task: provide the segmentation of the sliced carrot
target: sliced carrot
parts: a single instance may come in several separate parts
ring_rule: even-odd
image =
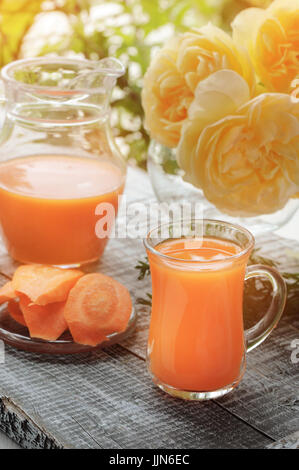
[[[92,346],[96,346],[108,339],[107,337],[100,329],[92,330],[90,325],[86,324],[86,325],[81,322],[72,321],[68,326],[74,341],[80,344]]]
[[[65,301],[70,290],[84,273],[78,270],[72,269],[64,269],[43,265],[22,265],[15,270],[12,282],[12,286],[17,294],[21,293],[26,295],[34,303],[38,305],[46,305],[49,303]]]
[[[65,302],[56,302],[43,306],[33,304],[27,296],[21,294],[20,301],[20,305],[25,321],[30,333],[30,336],[33,337],[51,341],[55,340],[60,337],[63,332],[68,328],[63,313]]]
[[[80,278],[70,292],[65,306],[64,313],[67,324],[74,340],[79,343],[94,346],[106,339],[107,335],[116,331],[119,325],[118,318],[118,299],[116,285],[116,281],[109,277],[99,273],[91,273]]]
[[[115,319],[115,331],[120,332],[125,331],[127,327],[132,311],[132,302],[130,294],[127,288],[122,284],[115,280],[114,279],[117,296],[118,300],[117,311],[117,315]]]
[[[13,288],[12,282],[10,281],[9,281],[0,288],[0,304],[1,304],[17,297],[17,296]]]
[[[20,308],[19,303],[18,301],[14,300],[10,300],[8,303],[8,304],[7,308],[10,315],[14,320],[24,326],[27,326],[25,320],[24,316]]]

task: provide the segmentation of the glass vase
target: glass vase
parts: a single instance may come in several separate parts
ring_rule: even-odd
[[[147,166],[153,189],[157,198],[160,202],[173,203],[181,203],[185,201],[195,204],[199,202],[203,218],[222,220],[237,224],[247,228],[255,235],[266,232],[277,230],[288,222],[296,212],[299,207],[299,199],[290,199],[283,209],[273,213],[250,217],[238,217],[232,216],[221,211],[205,198],[202,190],[183,180],[183,176],[184,172],[179,167],[176,160],[176,149],[167,147],[153,140],[152,140],[149,147],[148,154]]]

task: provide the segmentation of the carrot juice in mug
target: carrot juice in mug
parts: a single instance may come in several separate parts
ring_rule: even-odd
[[[174,387],[189,390],[216,390],[235,381],[240,375],[244,350],[244,342],[242,308],[245,263],[231,263],[217,271],[207,271],[199,272],[186,269],[173,269],[166,264],[151,262],[153,297],[152,320],[149,341],[149,347],[151,356],[151,369],[155,375]],[[172,256],[179,260],[210,262],[227,258],[240,251],[239,247],[232,243],[210,238],[200,239],[195,238],[183,240],[168,240],[156,246],[156,250],[164,254]]]
[[[91,158],[60,155],[34,155],[10,160],[0,164],[0,220],[3,238],[12,257],[22,262],[39,263],[63,265],[78,265],[96,260],[102,253],[107,242],[107,238],[97,238],[95,231],[96,222],[100,218],[94,213],[99,202],[112,203],[116,213],[118,204],[118,196],[122,193],[124,185],[124,174],[116,165],[108,161],[103,161]]]
[[[145,244],[149,259],[152,281],[152,307],[148,346],[148,364],[151,375],[155,383],[166,392],[182,398],[200,400],[223,395],[234,388],[240,380],[245,370],[245,349],[251,349],[265,339],[281,316],[285,299],[285,288],[284,281],[276,271],[265,267],[250,267],[247,276],[267,276],[272,283],[275,299],[265,317],[253,332],[245,339],[243,324],[243,294],[246,266],[253,244],[253,238],[248,231],[237,226],[217,221],[199,221],[203,234],[199,237],[196,230],[192,229],[189,235],[181,237],[163,237],[157,228],[148,234]],[[173,226],[170,226],[170,236],[173,232]]]

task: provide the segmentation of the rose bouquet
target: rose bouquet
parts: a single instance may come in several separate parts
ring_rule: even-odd
[[[299,191],[299,0],[275,0],[267,9],[249,8],[239,13],[233,22],[231,35],[210,24],[183,34],[170,40],[156,55],[145,75],[142,99],[145,115],[145,123],[151,137],[165,146],[175,148],[177,162],[184,175],[184,180],[201,189],[208,200],[221,211],[231,215],[245,217],[272,213],[284,207]]]

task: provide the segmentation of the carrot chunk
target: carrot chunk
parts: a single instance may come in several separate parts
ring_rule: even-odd
[[[65,302],[56,302],[43,306],[33,304],[27,296],[21,294],[20,301],[20,306],[31,337],[39,338],[46,340],[53,341],[60,337],[63,332],[68,328],[63,313]]]
[[[49,303],[65,301],[70,290],[84,273],[78,270],[72,269],[64,269],[43,265],[22,265],[15,270],[12,282],[12,286],[17,294],[21,293],[26,295],[34,303],[41,306],[46,305]]]
[[[75,342],[88,345],[95,346],[107,339],[107,335],[116,332],[125,330],[129,315],[127,310],[131,310],[131,300],[119,285],[119,283],[112,278],[99,273],[93,273],[85,275],[79,279],[70,292],[64,310],[64,315],[70,331]],[[126,306],[122,305],[126,302]]]
[[[118,300],[117,311],[117,315],[115,319],[115,331],[120,332],[126,330],[132,311],[132,302],[130,294],[127,288],[122,284],[115,280],[114,279],[117,296]]]
[[[15,292],[11,281],[9,281],[0,288],[0,304],[1,304],[17,297],[17,295]]]
[[[27,326],[25,320],[24,316],[20,308],[19,302],[15,300],[9,300],[7,308],[10,315],[16,322],[24,326]]]

